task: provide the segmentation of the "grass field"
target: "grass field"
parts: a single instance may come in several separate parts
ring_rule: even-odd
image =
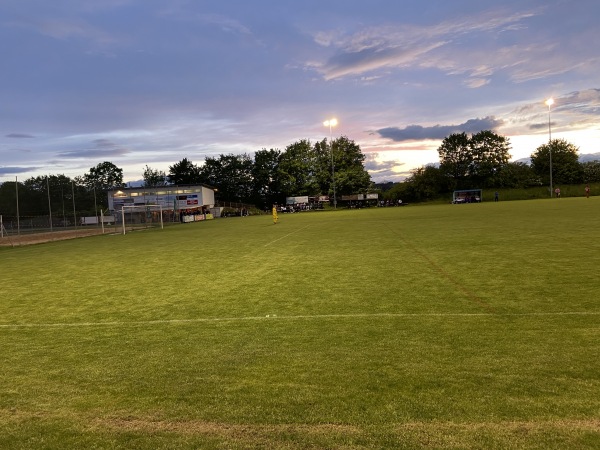
[[[600,442],[600,197],[455,205],[420,206],[280,215],[280,223],[274,226],[270,216],[231,218],[122,235],[107,235],[24,247],[0,248],[0,355],[0,448],[41,449],[66,448],[126,449],[359,448],[597,449]]]

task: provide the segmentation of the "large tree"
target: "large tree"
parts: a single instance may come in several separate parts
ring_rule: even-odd
[[[0,214],[4,216],[4,219],[11,217],[16,217],[17,209],[17,198],[25,189],[23,184],[16,181],[8,181],[0,184]]]
[[[198,183],[201,180],[199,168],[186,158],[183,158],[182,160],[169,167],[168,179],[171,184],[178,185],[190,185]]]
[[[447,184],[449,180],[442,170],[432,165],[429,165],[411,170],[411,175],[406,179],[404,183],[400,183],[396,196],[392,198],[395,200],[399,199],[410,202],[417,202],[435,199],[442,193],[449,190]]]
[[[584,176],[583,168],[578,159],[578,153],[579,149],[573,144],[563,139],[554,139],[549,143],[539,146],[531,156],[531,165],[532,169],[541,179],[544,184],[549,184],[550,178],[550,156],[552,159],[552,179],[554,184],[569,184],[582,183]]]
[[[35,199],[35,207],[36,214],[43,214],[52,211],[53,216],[61,215],[67,210],[72,209],[72,194],[76,193],[76,206],[78,210],[94,212],[94,187],[88,188],[80,176],[77,180],[73,180],[64,175],[51,175],[49,176],[43,176],[31,177],[23,182],[23,188],[29,191],[27,195],[32,199]],[[96,196],[97,204],[103,205],[107,203],[102,192],[98,192]]]
[[[461,187],[466,184],[464,181],[469,174],[469,170],[473,160],[471,150],[469,143],[469,138],[466,133],[456,133],[450,135],[443,140],[438,150],[440,165],[440,169],[442,174],[453,180],[454,186]]]
[[[19,213],[21,217],[47,216],[51,210],[53,217],[72,217],[73,207],[80,213],[93,215],[96,207],[106,208],[107,198],[103,193],[87,186],[84,177],[77,177],[73,180],[64,175],[51,175],[49,176],[39,176],[30,178],[21,183],[7,182],[0,185],[0,213],[6,217],[15,217],[17,210],[17,191],[18,193]]]
[[[144,187],[154,187],[163,186],[167,184],[167,177],[164,171],[156,170],[158,169],[153,169],[146,165],[143,174],[144,183]]]
[[[105,192],[112,189],[124,187],[123,178],[123,170],[111,162],[105,161],[90,169],[83,177],[83,181],[90,190],[94,188],[98,191]]]
[[[344,136],[332,141],[335,174],[336,192],[338,196],[363,193],[367,193],[372,184],[370,176],[364,166],[364,161],[365,157],[361,151],[360,147],[353,141]]]
[[[302,140],[287,146],[280,159],[277,172],[277,177],[279,178],[282,196],[319,195],[319,184],[315,175],[316,165],[316,154],[309,140]]]
[[[254,201],[263,208],[270,207],[272,204],[284,201],[280,197],[279,181],[277,176],[278,172],[279,161],[281,156],[281,151],[273,149],[268,150],[263,149],[256,152],[254,156],[254,163],[252,168],[253,196]]]
[[[581,164],[582,166],[584,177],[584,182],[589,183],[600,182],[600,161],[594,160],[596,161],[589,161]]]
[[[108,203],[106,195],[107,191],[124,187],[123,178],[123,170],[111,162],[105,161],[92,168],[82,177],[75,177],[76,185],[83,186],[88,190],[75,195],[81,204],[91,205],[85,209],[91,212],[99,208],[103,209],[108,207]]]
[[[510,146],[509,139],[488,130],[484,130],[469,137],[466,133],[453,134],[444,139],[438,150],[440,161],[440,168],[443,174],[453,180],[454,187],[461,188],[473,187],[473,185],[482,186],[493,186],[497,175],[508,163]]]
[[[508,163],[511,156],[509,153],[510,147],[510,143],[508,138],[499,135],[488,130],[484,130],[471,136],[469,143],[472,160],[469,170],[469,175],[473,183],[482,187],[489,187],[495,185],[495,178],[499,173]]]
[[[252,190],[252,160],[249,155],[245,154],[239,155],[230,154],[228,155],[221,155],[217,158],[207,157],[204,163],[199,169],[200,181],[215,187],[218,189],[218,195],[221,200],[240,202],[246,202],[250,201]]]
[[[532,186],[537,186],[541,185],[541,181],[537,175],[533,171],[529,165],[521,162],[513,162],[505,164],[493,177],[493,186],[499,188],[526,188]]]

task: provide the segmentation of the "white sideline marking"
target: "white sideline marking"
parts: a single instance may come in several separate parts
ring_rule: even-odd
[[[286,235],[269,242],[264,245],[265,247],[270,245],[283,239],[291,235],[301,231],[307,228],[309,225],[304,226],[304,227],[289,233]]]
[[[280,316],[272,314],[260,316],[217,318],[173,319],[138,321],[133,321],[127,322],[121,321],[99,322],[62,323],[0,324],[0,329],[17,328],[55,328],[80,327],[125,326],[150,325],[167,324],[198,323],[247,321],[266,320],[288,320],[311,319],[332,319],[386,317],[491,317],[562,316],[577,316],[600,315],[600,312],[533,312],[531,313],[390,313],[368,314],[335,314]]]

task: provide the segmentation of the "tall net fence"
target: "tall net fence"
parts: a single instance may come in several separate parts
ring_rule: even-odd
[[[17,236],[22,234],[45,233],[71,231],[78,229],[87,229],[96,227],[101,228],[102,226],[100,216],[91,218],[83,215],[67,218],[46,215],[30,216],[8,216],[2,215],[2,235]],[[105,221],[104,225],[107,229],[115,225],[114,221]]]

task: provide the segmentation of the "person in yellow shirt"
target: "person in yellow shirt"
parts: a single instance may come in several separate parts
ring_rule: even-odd
[[[278,220],[277,208],[276,205],[273,205],[272,212],[273,220],[274,224],[277,224]]]

